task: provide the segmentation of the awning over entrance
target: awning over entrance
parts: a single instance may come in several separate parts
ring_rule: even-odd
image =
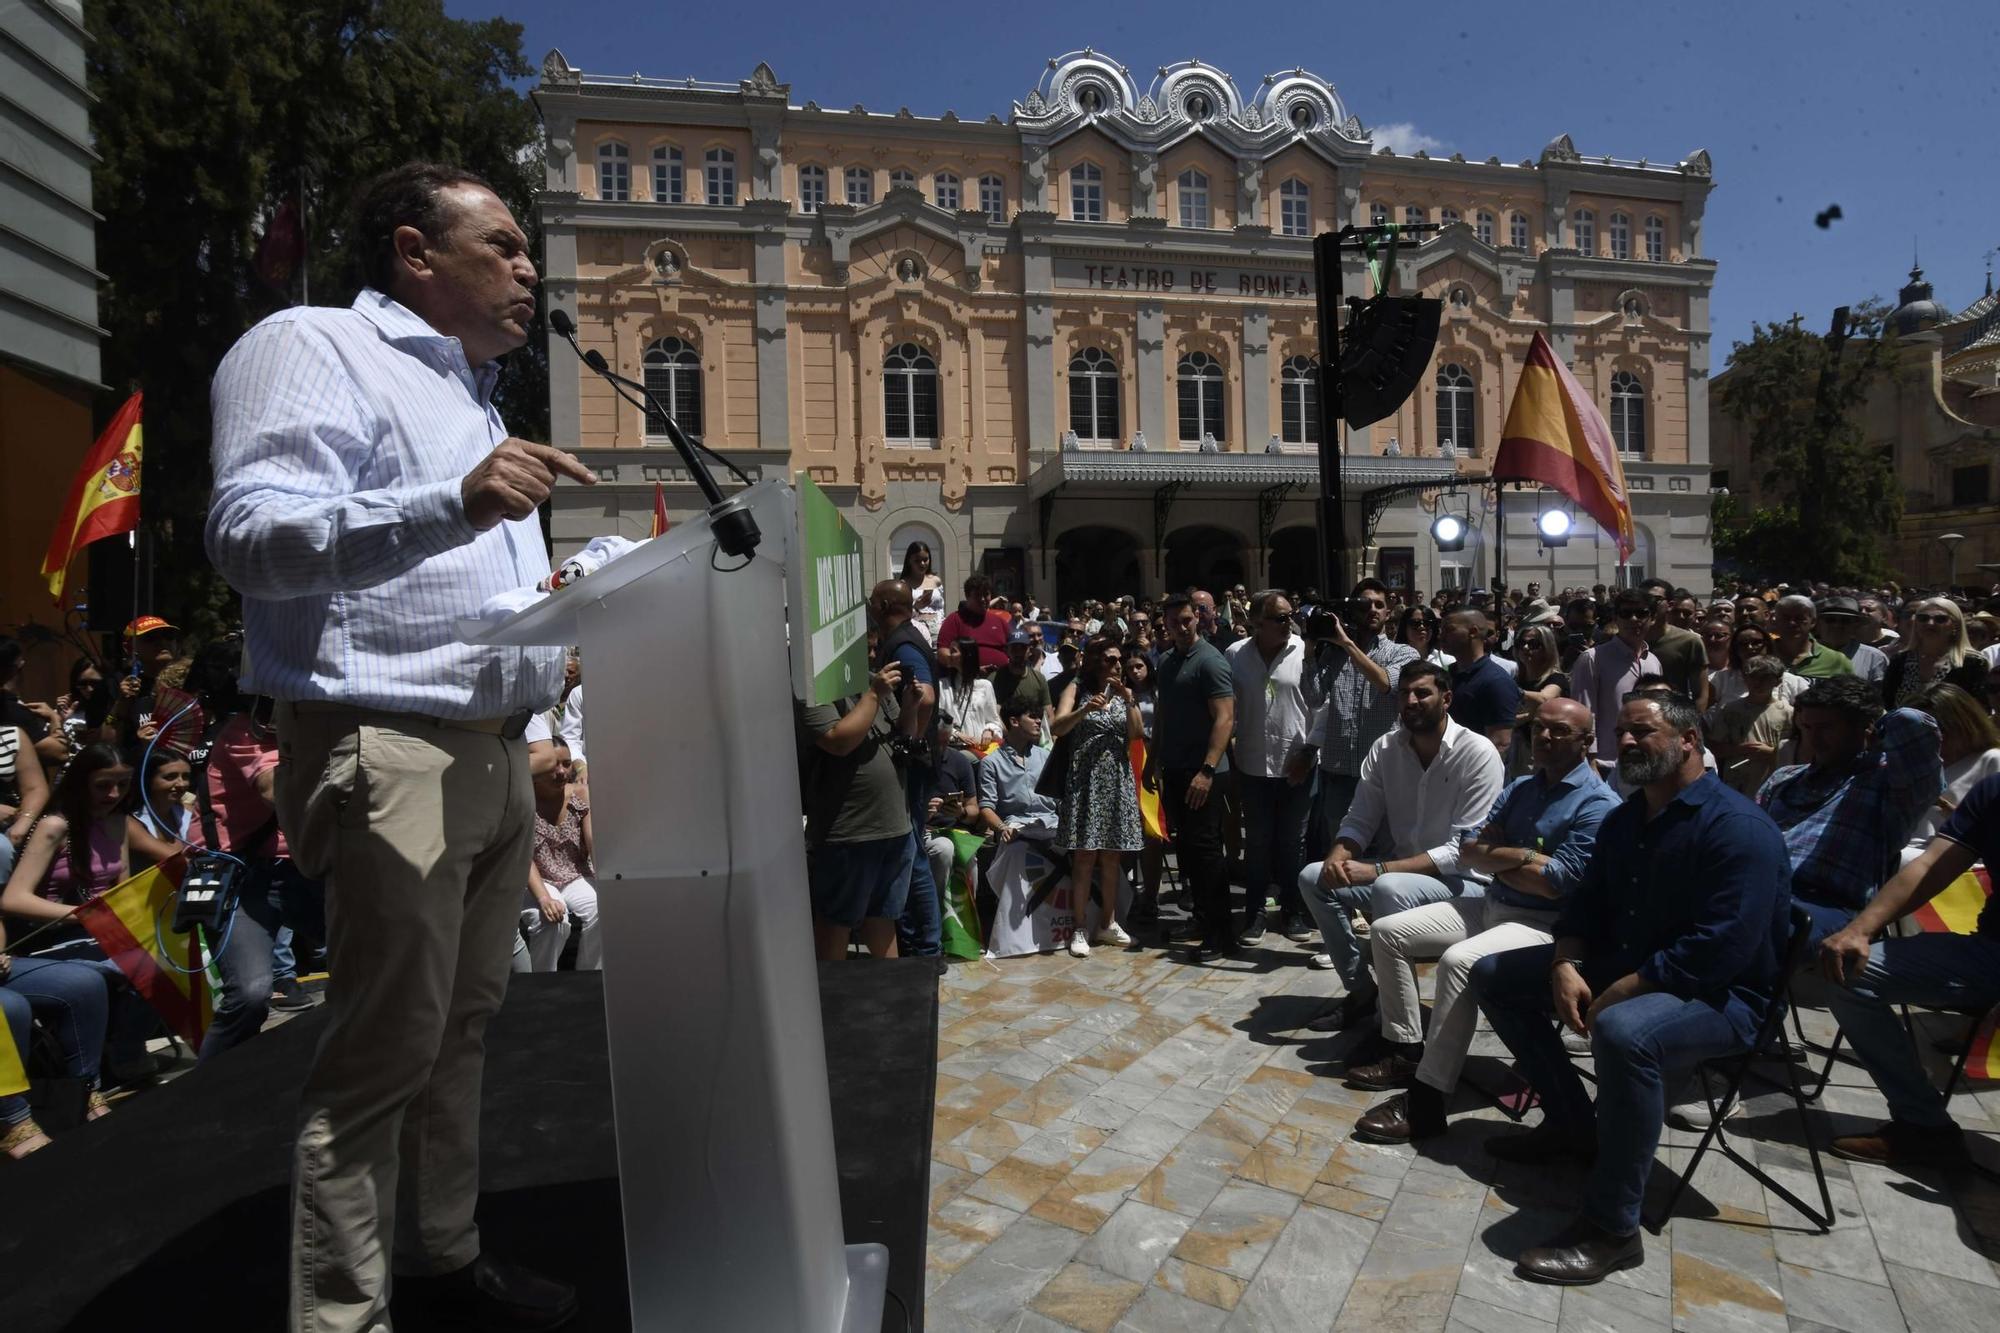
[[[1318,488],[1319,465],[1315,454],[1105,450],[1063,452],[1051,456],[1032,473],[1029,483],[1030,498],[1038,499],[1058,490],[1125,494],[1172,485],[1179,489],[1261,492],[1275,486]],[[1350,498],[1376,487],[1447,482],[1459,473],[1455,461],[1446,458],[1365,456],[1342,458],[1343,489]]]

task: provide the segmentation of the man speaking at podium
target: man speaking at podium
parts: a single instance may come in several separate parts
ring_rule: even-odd
[[[482,1253],[474,1218],[484,1026],[502,1002],[535,823],[523,724],[558,695],[561,649],[474,647],[457,642],[452,624],[498,592],[532,585],[550,570],[535,512],[559,476],[596,481],[569,453],[510,437],[491,401],[500,356],[526,342],[538,279],[520,226],[483,180],[450,167],[414,162],[371,182],[359,200],[353,237],[365,286],[350,308],[290,308],[259,323],[226,356],[213,383],[215,488],[205,536],[210,557],[243,597],[248,663],[244,688],[276,698],[279,752],[274,803],[301,870],[326,881],[331,974],[327,1024],[304,1088],[294,1166],[290,1325],[294,1333],[389,1331],[391,1270],[405,1278],[401,1305],[432,1307],[473,1328],[557,1328],[574,1314],[571,1288]]]

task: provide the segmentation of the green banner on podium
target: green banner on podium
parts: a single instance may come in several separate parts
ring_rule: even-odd
[[[810,704],[824,704],[859,693],[868,683],[866,584],[861,537],[807,473],[799,472],[796,477],[802,560],[801,578],[805,618],[806,677]]]

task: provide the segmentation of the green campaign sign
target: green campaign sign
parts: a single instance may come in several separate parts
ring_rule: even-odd
[[[868,681],[866,587],[861,537],[808,475],[801,471],[796,478],[803,567],[801,579],[805,614],[808,704],[825,704],[860,692]]]

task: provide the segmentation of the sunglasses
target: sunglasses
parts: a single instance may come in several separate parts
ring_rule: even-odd
[[[1633,620],[1646,618],[1652,613],[1648,610],[1643,610],[1626,608],[1615,612],[1615,617],[1620,620]]]
[[[1951,617],[1941,613],[1921,613],[1912,617],[1913,621],[1918,624],[1933,626],[1943,626],[1951,623]]]

